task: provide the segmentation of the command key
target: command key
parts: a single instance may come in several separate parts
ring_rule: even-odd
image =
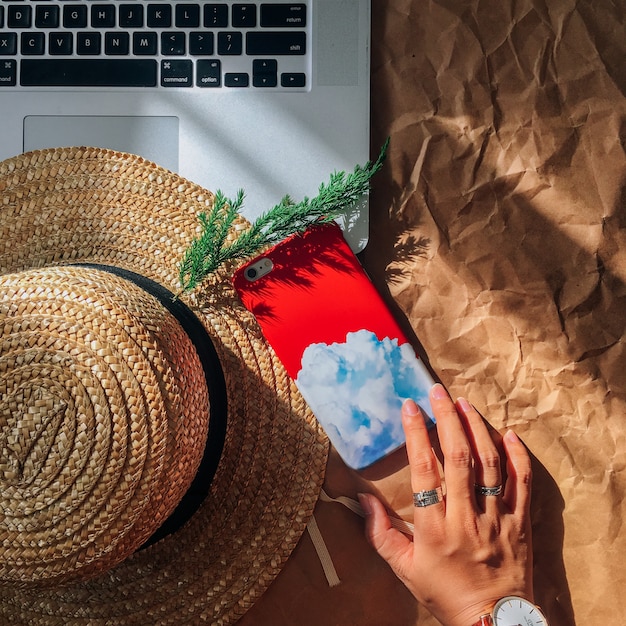
[[[16,86],[17,68],[17,61],[13,59],[8,60],[0,60],[0,86]]]

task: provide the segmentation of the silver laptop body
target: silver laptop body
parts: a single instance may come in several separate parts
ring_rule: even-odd
[[[369,159],[369,72],[370,0],[305,0],[301,2],[204,2],[157,0],[17,0],[0,1],[0,159],[38,148],[78,145],[98,146],[140,154],[211,190],[220,189],[231,197],[242,187],[246,194],[244,213],[250,219],[273,206],[287,193],[296,200],[313,195],[333,171],[350,170]],[[367,202],[363,203],[357,220],[343,226],[353,250],[361,250],[368,238]]]

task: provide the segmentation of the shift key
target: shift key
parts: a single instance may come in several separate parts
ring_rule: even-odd
[[[282,31],[280,32],[269,31],[265,32],[248,32],[246,36],[246,53],[249,55],[266,55],[270,56],[287,55],[302,55],[306,54],[306,33],[301,31]]]

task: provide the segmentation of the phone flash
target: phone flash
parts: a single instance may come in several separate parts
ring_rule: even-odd
[[[250,266],[245,270],[245,277],[249,282],[253,282],[259,279],[267,274],[272,270],[274,266],[272,260],[266,257],[263,257]]]

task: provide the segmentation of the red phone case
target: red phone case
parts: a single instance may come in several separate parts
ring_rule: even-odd
[[[411,397],[423,407],[428,406],[428,392],[433,383],[432,377],[409,343],[399,326],[346,242],[340,228],[334,224],[312,226],[302,235],[294,235],[238,269],[232,281],[244,305],[254,314],[264,334],[345,462],[356,470],[370,465],[405,443],[400,417],[400,407],[404,398]],[[253,281],[247,277],[250,269],[258,275]],[[268,271],[267,258],[273,266]]]

